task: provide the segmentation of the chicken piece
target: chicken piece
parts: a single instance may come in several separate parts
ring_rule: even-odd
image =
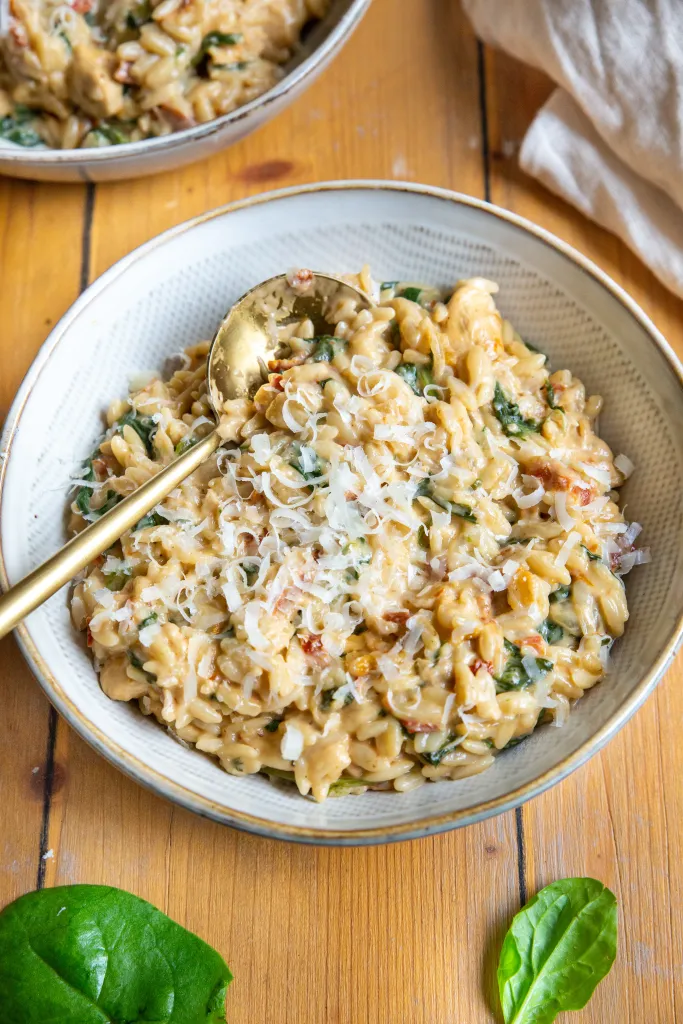
[[[114,116],[121,111],[123,104],[123,90],[122,85],[113,80],[112,75],[116,61],[113,55],[86,44],[79,44],[74,49],[72,61],[68,73],[68,83],[69,95],[73,102],[93,118],[100,119]]]

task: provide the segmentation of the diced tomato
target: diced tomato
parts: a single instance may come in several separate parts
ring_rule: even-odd
[[[538,634],[534,634],[525,638],[520,642],[520,647],[529,646],[534,648],[540,653],[543,649],[544,642],[542,637]]]
[[[593,498],[593,494],[590,488],[576,485],[571,488],[571,494],[574,499],[579,505],[584,506],[589,504]]]
[[[405,610],[396,610],[398,611],[386,612],[383,617],[387,621],[401,625],[405,625],[405,624],[410,615],[409,611]]]
[[[317,635],[311,634],[300,634],[299,638],[301,647],[305,654],[312,655],[323,650],[323,646],[321,638]]]
[[[417,721],[418,720],[406,719],[401,719],[401,722],[410,733],[432,733],[440,730],[440,726]]]
[[[269,383],[278,391],[284,391],[284,386],[282,383],[282,374],[276,374],[269,377]]]
[[[93,644],[93,638],[91,633],[89,627],[87,627],[87,646],[92,648]]]
[[[493,664],[490,662],[482,660],[483,659],[476,658],[470,667],[473,674],[476,674],[483,666],[491,675],[493,672]]]
[[[89,13],[93,6],[93,0],[71,0],[71,7],[76,13],[83,14]]]

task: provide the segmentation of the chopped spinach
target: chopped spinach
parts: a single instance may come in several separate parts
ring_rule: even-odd
[[[414,302],[419,303],[423,288],[413,286],[409,286],[401,289],[398,293],[399,296]]]
[[[360,635],[368,630],[367,626],[363,621],[355,627],[353,631],[353,635]]]
[[[121,128],[114,124],[102,121],[88,133],[88,138],[94,138],[98,145],[118,145],[126,143],[130,141],[130,139]]]
[[[292,446],[292,451],[295,458],[289,463],[303,478],[308,484],[316,484],[324,471],[325,463],[315,450],[309,446],[304,446],[299,442],[295,442]],[[312,462],[312,468],[304,469],[305,460],[303,454],[303,447],[306,447],[306,451],[309,463]]]
[[[243,33],[226,33],[218,31],[213,31],[204,36],[201,44],[201,48],[205,53],[209,48],[224,46],[232,46],[237,44],[243,40]]]
[[[556,410],[563,411],[561,406],[556,403],[556,398],[553,386],[548,379],[544,385],[544,389],[546,393],[547,404],[551,409]]]
[[[105,584],[106,588],[115,592],[121,591],[131,577],[132,573],[132,569],[122,569],[115,572],[104,574]]]
[[[502,427],[505,434],[511,437],[522,437],[529,433],[539,431],[540,423],[534,420],[524,418],[517,404],[506,396],[500,385],[496,380],[492,404],[493,410]]]
[[[200,439],[188,434],[179,441],[175,446],[174,451],[176,455],[180,455],[196,445]]]
[[[158,614],[153,612],[143,620],[141,622],[138,628],[140,630],[149,626],[158,621]]]
[[[521,648],[505,638],[504,645],[508,658],[502,674],[495,677],[496,687],[496,692],[500,693],[525,688],[530,685],[532,681],[523,665]],[[536,657],[535,660],[538,670],[544,673],[551,671],[554,663],[544,658]]]
[[[462,737],[458,737],[452,734],[450,734],[442,746],[435,751],[431,752],[422,752],[419,756],[425,762],[433,766],[438,766],[446,755],[456,749],[462,740]]]
[[[152,511],[143,517],[137,522],[133,528],[133,532],[143,529],[164,525],[168,525],[168,520],[160,513],[156,511]]]
[[[247,585],[250,586],[257,576],[259,572],[259,564],[248,562],[243,562],[241,566],[247,577]]]
[[[25,123],[35,117],[35,112],[29,108],[21,105],[16,105],[13,116],[6,116],[0,119],[0,138],[4,139],[26,148],[31,148],[42,144],[43,140],[36,131]]]
[[[149,682],[155,682],[157,677],[153,674],[144,670],[143,662],[131,649],[127,649],[127,654],[130,662],[133,667],[142,672]]]
[[[549,599],[550,603],[554,603],[564,601],[569,598],[571,589],[570,585],[561,585],[549,595]]]
[[[548,618],[538,626],[538,632],[548,644],[553,645],[562,640],[564,633],[563,627]]]
[[[416,395],[422,396],[424,392],[424,388],[434,383],[433,375],[430,367],[426,365],[419,365],[412,363],[400,363],[394,370],[411,388]]]
[[[150,21],[152,17],[152,5],[151,0],[138,0],[130,9],[126,17],[126,26],[133,31],[140,28],[144,24]]]
[[[321,335],[311,339],[314,346],[311,359],[315,362],[326,362],[331,363],[336,355],[343,351],[347,344],[345,340],[331,335]]]
[[[234,72],[240,72],[246,70],[252,62],[250,61],[238,61],[225,64],[220,64],[212,63],[212,70],[220,70]]]
[[[433,486],[429,478],[423,478],[419,483],[414,497],[428,497],[436,504],[448,512],[472,523],[477,523],[477,518],[470,505],[454,502],[441,497],[434,493]]]
[[[84,487],[79,490],[76,500],[77,507],[84,515],[96,518],[100,517],[113,508],[122,499],[121,495],[112,490],[107,491],[105,502],[98,508],[94,509],[91,507],[92,491],[88,488]]]
[[[422,548],[426,550],[430,547],[429,539],[426,527],[421,523],[419,527],[418,526],[417,537],[418,545]]]
[[[341,777],[331,784],[329,788],[328,795],[332,797],[341,797],[361,788],[365,788],[372,784],[361,778],[357,779],[348,777]]]
[[[586,553],[588,557],[591,561],[603,561],[600,555],[591,551],[587,546],[582,544],[581,546]]]
[[[272,718],[265,726],[265,731],[272,733],[278,730],[279,726],[283,720],[283,716],[279,715]]]
[[[399,283],[398,281],[387,281],[380,284],[380,291],[395,290]]]
[[[157,424],[153,421],[151,417],[138,415],[131,411],[123,415],[116,423],[116,431],[120,434],[123,430],[124,426],[129,426],[135,431],[144,443],[148,455],[151,459],[154,454],[153,439],[157,429]]]

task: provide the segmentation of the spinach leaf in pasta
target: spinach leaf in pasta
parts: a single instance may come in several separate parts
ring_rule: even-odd
[[[225,996],[232,974],[219,953],[147,902],[123,890],[100,885],[74,885],[47,889],[22,896],[0,912],[0,1002],[2,1019],[13,1024],[44,1024],[47,1020],[65,1024],[106,1024],[110,1022],[169,1024],[218,1024],[225,1021]]]
[[[611,969],[617,950],[617,907],[615,895],[600,882],[591,878],[569,878],[552,883],[540,891],[515,917],[503,943],[498,970],[498,983],[505,1024],[552,1024],[559,1012],[583,1008],[591,997],[597,985]]]
[[[562,640],[564,633],[562,626],[558,624],[548,617],[547,619],[538,626],[538,632],[548,644],[553,645]]]
[[[505,638],[504,645],[508,658],[502,673],[498,676],[494,677],[496,685],[496,692],[498,693],[525,688],[531,684],[533,680],[524,665],[520,647]],[[536,671],[542,675],[552,670],[554,664],[546,658],[534,657]]]
[[[496,380],[492,405],[494,413],[499,421],[505,434],[511,437],[522,437],[529,433],[538,431],[540,427],[540,422],[524,418],[518,406],[512,399],[508,398],[498,382]]]
[[[135,431],[144,443],[148,457],[152,458],[154,454],[153,439],[157,429],[157,425],[151,417],[138,415],[131,410],[118,419],[116,426],[116,431],[120,434],[123,430],[124,426],[129,426]]]
[[[416,395],[422,397],[424,392],[424,388],[434,383],[434,378],[430,367],[426,365],[419,365],[412,363],[400,363],[394,370],[411,388]]]

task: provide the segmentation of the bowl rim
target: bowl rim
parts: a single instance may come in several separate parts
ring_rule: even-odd
[[[0,146],[0,164],[59,165],[84,165],[133,160],[148,155],[155,155],[218,133],[228,126],[248,119],[251,114],[260,109],[266,109],[297,89],[315,71],[322,68],[351,35],[369,9],[371,0],[349,0],[347,8],[332,29],[312,52],[268,90],[232,111],[206,122],[164,135],[103,148],[56,149],[52,148],[28,149],[17,146]]]
[[[595,733],[562,761],[533,780],[506,794],[453,811],[425,817],[416,822],[353,830],[306,827],[270,821],[246,812],[234,810],[189,789],[119,748],[118,744],[90,722],[66,694],[37,649],[26,622],[16,627],[15,636],[22,652],[47,697],[74,730],[101,755],[141,785],[191,811],[240,830],[267,837],[325,846],[362,846],[417,838],[472,824],[514,808],[550,788],[586,762],[618,732],[651,693],[671,663],[683,639],[683,609],[654,663],[628,698]],[[154,249],[206,222],[240,210],[308,194],[341,191],[382,191],[416,194],[475,209],[506,222],[531,235],[559,253],[605,289],[635,319],[669,364],[683,393],[683,365],[667,341],[636,302],[598,266],[573,247],[527,219],[480,199],[439,187],[407,182],[372,179],[353,179],[296,185],[241,199],[196,216],[157,235],[120,259],[101,275],[76,299],[42,344],[28,370],[11,405],[0,439],[0,516],[1,520],[7,469],[14,437],[30,394],[52,353],[73,322],[111,282]],[[0,530],[0,585],[4,590],[9,586]]]

